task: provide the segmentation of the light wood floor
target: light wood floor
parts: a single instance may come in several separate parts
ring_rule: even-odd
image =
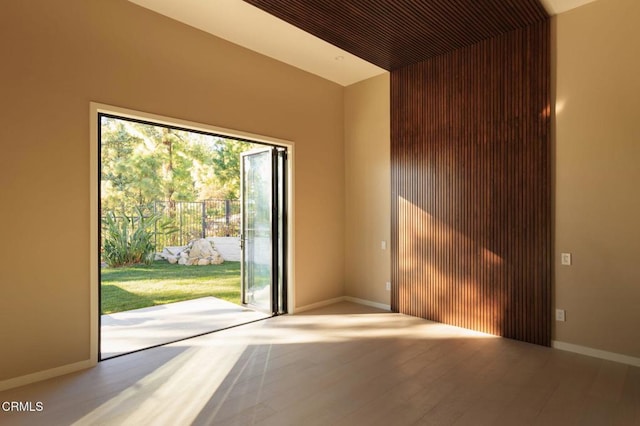
[[[190,425],[467,425],[640,425],[640,368],[475,333],[453,327],[346,303],[341,303],[303,314],[281,317],[102,362],[96,368],[1,393],[0,401],[42,401],[45,410],[39,413],[0,414],[0,424],[83,425]]]

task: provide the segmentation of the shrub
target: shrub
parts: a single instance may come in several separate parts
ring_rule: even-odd
[[[104,234],[103,247],[103,257],[109,267],[116,267],[137,264],[149,264],[153,261],[155,253],[154,237],[156,233],[155,228],[159,228],[163,234],[174,232],[167,223],[162,223],[158,215],[145,216],[137,207],[135,213],[129,216],[124,213],[118,217],[114,211],[108,212],[103,219]]]

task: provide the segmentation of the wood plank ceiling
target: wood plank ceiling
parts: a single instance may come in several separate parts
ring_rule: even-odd
[[[538,0],[313,0],[244,0],[249,3],[309,33],[387,70],[393,70],[453,51],[548,18],[548,14]]]

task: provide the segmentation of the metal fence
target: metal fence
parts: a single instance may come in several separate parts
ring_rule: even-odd
[[[211,237],[240,236],[240,200],[206,200],[198,202],[185,202],[181,201],[171,202],[165,202],[155,201],[154,206],[154,214],[160,215],[163,220],[167,221],[175,227],[178,231],[168,234],[156,233],[156,245],[158,249],[165,246],[184,245],[193,239]]]
[[[179,201],[156,201],[147,205],[139,207],[145,217],[158,216],[159,220],[155,221],[154,230],[154,240],[157,252],[168,246],[182,246],[197,238],[216,237],[234,237],[240,235],[240,200],[221,200],[213,199],[195,202]],[[172,229],[171,233],[163,233],[163,225]]]

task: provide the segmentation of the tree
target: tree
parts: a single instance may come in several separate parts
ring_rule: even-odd
[[[212,167],[211,172],[206,178],[203,187],[200,192],[201,199],[215,198],[220,199],[240,199],[240,157],[241,153],[252,149],[254,145],[247,142],[230,139],[224,139],[220,138],[216,142],[213,148],[211,163]]]
[[[127,130],[126,122],[107,117],[102,117],[101,128],[101,186],[103,209],[109,210],[117,208],[124,209],[126,205],[136,204],[136,194],[139,201],[143,194],[139,184],[141,180],[139,175],[140,171],[139,164],[132,160],[135,151],[142,141]]]
[[[102,156],[102,210],[118,209],[130,212],[133,206],[141,206],[157,201],[164,201],[171,210],[177,201],[193,201],[216,198],[221,199],[238,199],[240,195],[240,153],[253,148],[251,143],[192,132],[103,116],[101,124]]]

